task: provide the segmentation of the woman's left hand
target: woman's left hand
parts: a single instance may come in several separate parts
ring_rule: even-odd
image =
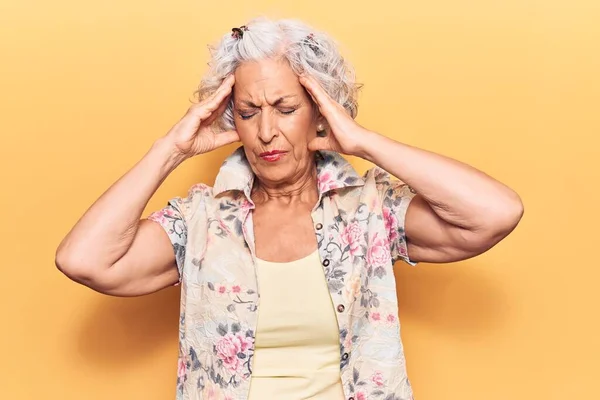
[[[323,150],[327,150],[350,155],[362,157],[362,144],[374,133],[366,129],[357,123],[348,113],[345,108],[329,96],[314,77],[302,74],[299,78],[300,83],[304,86],[318,107],[321,114],[327,121],[328,124],[327,135],[323,137],[317,137],[307,144],[310,151]]]

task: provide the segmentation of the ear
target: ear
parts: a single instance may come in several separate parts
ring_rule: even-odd
[[[317,113],[315,121],[317,126],[321,125],[322,126],[325,128],[329,127],[328,126],[328,122],[326,118],[319,112],[317,110]]]
[[[324,117],[320,116],[319,116],[316,121],[316,133],[318,137],[323,137],[327,136],[327,132],[328,126],[327,121]]]

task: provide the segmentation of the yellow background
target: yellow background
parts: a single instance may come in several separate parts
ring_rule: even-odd
[[[463,160],[491,174],[520,192],[527,212],[518,229],[496,248],[473,260],[450,265],[397,266],[398,288],[409,374],[418,400],[599,399],[600,365],[598,228],[600,132],[600,5],[599,1],[449,0],[366,2],[307,0],[298,3],[278,1],[122,0],[84,1],[1,0],[0,7],[0,92],[2,251],[0,361],[0,399],[173,399],[175,394],[178,306],[177,287],[145,298],[127,299],[105,297],[67,280],[53,265],[55,247],[88,206],[184,114],[209,57],[205,45],[256,15],[294,16],[330,32],[339,40],[365,86],[360,99],[359,123],[396,139]],[[172,174],[150,202],[147,212],[162,207],[168,198],[186,193],[188,186],[199,181],[212,183],[218,166],[232,147],[189,161]],[[360,171],[369,165],[353,160]]]

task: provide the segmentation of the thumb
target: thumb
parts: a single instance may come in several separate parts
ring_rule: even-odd
[[[237,131],[233,130],[228,130],[230,131],[225,131],[217,133],[215,133],[215,146],[216,148],[220,147],[236,142],[240,141],[239,135],[238,135]]]
[[[310,151],[327,150],[332,150],[329,141],[330,140],[326,137],[317,137],[313,139],[308,143],[308,148]]]

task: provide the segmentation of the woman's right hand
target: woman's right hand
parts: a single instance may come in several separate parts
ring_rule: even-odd
[[[175,146],[175,150],[185,158],[190,158],[197,155],[206,153],[218,148],[240,140],[236,130],[219,132],[215,131],[213,124],[218,117],[220,117],[225,110],[229,101],[235,79],[233,73],[223,81],[221,85],[211,96],[199,103],[191,106],[183,118],[169,131],[165,137],[171,143]]]

